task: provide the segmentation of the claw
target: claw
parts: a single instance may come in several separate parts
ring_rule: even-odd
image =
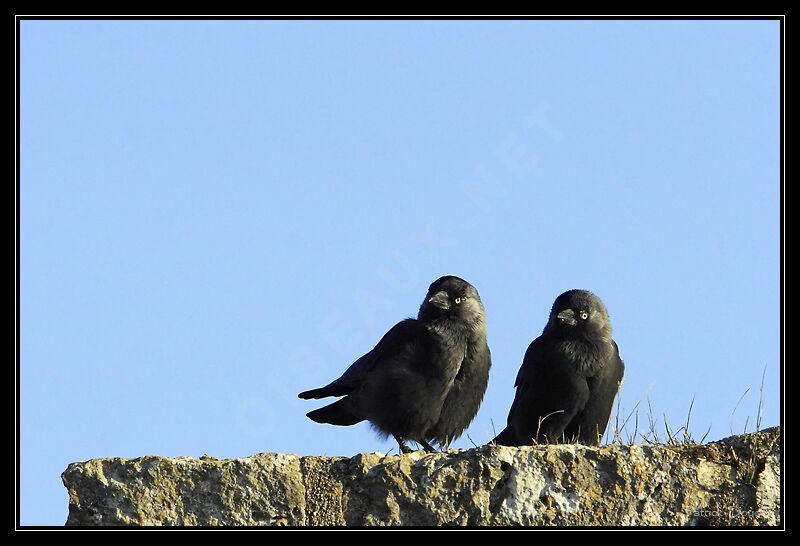
[[[423,440],[419,441],[420,445],[422,445],[426,452],[433,453],[439,452],[435,448],[430,445],[427,441]]]
[[[398,443],[401,451],[403,453],[410,453],[414,450],[410,449],[403,439],[395,435],[394,436],[394,437]]]

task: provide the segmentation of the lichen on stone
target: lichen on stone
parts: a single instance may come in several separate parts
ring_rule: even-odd
[[[381,526],[437,527],[442,526],[781,526],[781,448],[779,427],[703,445],[613,445],[590,447],[574,444],[521,447],[486,446],[440,453],[416,452],[393,456],[367,452],[350,458],[264,453],[245,458],[222,460],[207,456],[170,458],[146,456],[133,459],[111,458],[72,463],[61,476],[69,494],[68,526],[304,526],[308,527]]]

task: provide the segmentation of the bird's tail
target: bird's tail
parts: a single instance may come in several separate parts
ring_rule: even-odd
[[[364,419],[355,415],[346,407],[346,398],[305,414],[312,420],[319,423],[324,423],[342,426],[349,426],[360,422]]]
[[[317,399],[335,396],[343,396],[349,394],[353,391],[353,385],[347,383],[340,380],[337,380],[325,386],[298,393],[298,397],[302,399]]]
[[[327,387],[318,388],[310,390],[299,393],[298,397],[302,399],[317,399],[326,397],[331,396],[328,391]]]
[[[514,432],[510,427],[507,427],[496,436],[492,442],[493,443],[498,445],[509,446],[516,446],[520,445],[516,438],[516,434]]]

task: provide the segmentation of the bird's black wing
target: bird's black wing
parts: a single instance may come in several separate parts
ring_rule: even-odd
[[[445,395],[457,371],[456,360],[444,346],[439,335],[418,320],[410,319],[400,323],[391,329],[369,354],[355,362],[340,378],[323,388],[301,393],[301,397],[343,396],[335,402],[305,414],[316,422],[345,426],[368,420],[379,434],[394,436],[405,451],[403,440],[410,439],[425,444],[425,432],[436,422]]]
[[[506,445],[530,445],[535,440],[539,442],[559,442],[563,440],[564,432],[576,414],[583,410],[590,393],[586,379],[571,366],[554,356],[549,346],[550,340],[544,335],[533,341],[527,350],[515,384],[517,390],[508,418],[508,432],[504,431],[498,437],[497,442]],[[516,443],[506,443],[509,439]]]
[[[534,362],[541,360],[544,347],[544,341],[543,337],[537,337],[529,346],[516,376],[514,385],[516,392],[507,419],[507,426],[492,441],[500,445],[517,446],[532,442],[517,436],[517,430],[522,430],[527,437],[527,427],[521,427],[522,415],[527,413],[527,408],[531,403],[529,393],[532,388],[532,383]]]
[[[429,332],[422,322],[409,318],[398,323],[387,332],[373,349],[358,359],[337,379],[323,387],[302,392],[298,396],[304,399],[316,399],[334,396],[343,396],[348,394],[358,387],[374,368],[377,362],[389,355],[401,353],[406,345],[415,343],[419,338],[429,336]]]
[[[604,434],[611,414],[614,400],[617,394],[624,375],[624,364],[620,357],[616,343],[612,339],[613,353],[594,375],[587,378],[590,394],[585,406],[575,417],[570,425],[566,434],[578,437],[582,443],[589,445],[598,445]]]
[[[477,413],[487,387],[491,362],[491,355],[488,345],[483,341],[470,349],[462,363],[445,400],[437,423],[429,432],[430,436],[428,439],[437,443],[443,448],[449,446],[451,442],[458,438],[469,425]]]

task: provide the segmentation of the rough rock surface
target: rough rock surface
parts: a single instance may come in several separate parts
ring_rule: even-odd
[[[603,526],[781,526],[781,437],[779,427],[703,445],[610,445],[597,448],[578,445],[559,445],[513,448],[489,445],[473,449],[432,454],[417,452],[402,455],[360,454],[351,458],[265,453],[239,459],[142,457],[133,459],[108,458],[70,464],[61,477],[70,495],[68,526],[142,525],[243,526]]]

